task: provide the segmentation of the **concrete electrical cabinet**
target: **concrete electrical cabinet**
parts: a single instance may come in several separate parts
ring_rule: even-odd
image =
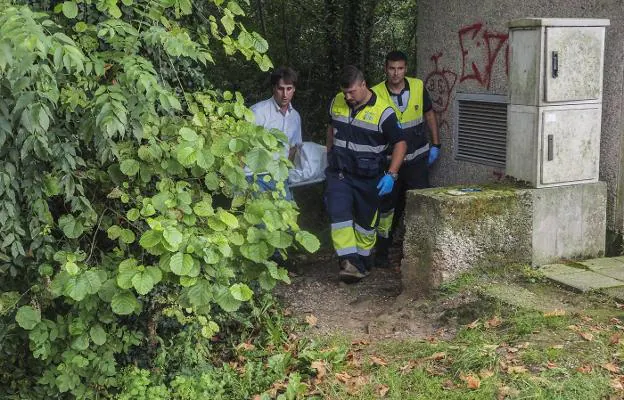
[[[609,20],[597,19],[570,19],[529,18],[510,21],[510,46],[508,128],[506,174],[530,183],[536,188],[598,181],[599,151],[601,124],[602,93],[605,27],[609,25]]]

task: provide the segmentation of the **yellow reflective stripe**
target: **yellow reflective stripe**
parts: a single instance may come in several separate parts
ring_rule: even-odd
[[[374,230],[370,233],[365,233],[355,230],[355,237],[357,245],[358,254],[365,255],[369,255],[371,250],[373,249],[376,241],[376,235]]]
[[[414,120],[406,121],[401,121],[401,126],[404,130],[405,129],[417,126],[423,123],[424,121],[425,120],[421,117],[419,118]]]
[[[428,142],[426,145],[405,156],[404,160],[406,161],[410,161],[414,159],[418,156],[429,151],[430,147]]]
[[[335,249],[338,255],[352,254],[357,252],[356,242],[356,238],[352,224],[353,223],[349,223],[349,225],[341,227],[335,227],[336,224],[332,224],[331,233],[332,241]]]
[[[364,145],[351,142],[348,142],[348,149],[354,151],[359,152],[382,153],[386,151],[389,145],[382,145],[376,146]],[[334,139],[333,145],[338,147],[347,148],[347,141],[340,139]]]
[[[394,209],[389,211],[382,214],[379,222],[378,229],[378,233],[380,237],[388,238],[392,225],[393,218],[394,214]]]

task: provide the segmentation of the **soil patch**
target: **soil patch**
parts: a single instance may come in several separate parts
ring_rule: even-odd
[[[434,304],[429,300],[413,300],[401,295],[401,277],[398,268],[382,269],[373,269],[369,276],[356,284],[345,284],[338,279],[338,258],[328,252],[321,254],[316,254],[308,259],[298,259],[290,270],[292,284],[279,286],[275,292],[288,311],[302,320],[312,321],[312,328],[308,331],[313,335],[340,334],[351,337],[372,340],[392,338],[414,338],[447,337],[453,335],[454,329],[441,322],[440,317],[444,310]]]

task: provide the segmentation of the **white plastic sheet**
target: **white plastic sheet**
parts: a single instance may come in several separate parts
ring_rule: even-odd
[[[325,170],[327,166],[327,154],[325,146],[312,142],[303,142],[297,152],[293,161],[294,167],[289,172],[289,187],[295,187],[302,186],[323,181],[325,178]]]

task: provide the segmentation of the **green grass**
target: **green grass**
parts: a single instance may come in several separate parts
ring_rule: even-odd
[[[620,330],[613,317],[624,319],[623,313],[614,307],[614,303],[597,294],[581,295],[568,294],[566,300],[582,308],[583,312],[548,317],[542,312],[514,308],[490,299],[480,299],[451,311],[446,317],[463,325],[452,340],[431,342],[422,340],[388,340],[351,348],[360,360],[360,364],[347,363],[332,372],[318,387],[324,399],[369,399],[380,398],[380,390],[387,386],[388,390],[383,398],[404,400],[413,399],[544,399],[581,400],[624,397],[624,393],[613,391],[611,380],[618,377],[601,366],[607,363],[624,366],[624,344],[612,343],[612,335]],[[479,274],[466,274],[458,282],[447,284],[439,294],[441,298],[479,284]],[[336,378],[335,372],[342,372],[360,380],[359,384],[349,386]],[[478,389],[467,388],[466,375],[478,377],[480,384]],[[323,338],[327,346],[347,344],[345,338]],[[495,316],[503,320],[496,328],[483,323]],[[371,356],[379,357],[387,362],[385,366],[372,362]],[[537,279],[535,289],[548,290],[545,284]],[[471,327],[465,325],[478,319],[481,322]],[[593,335],[583,339],[581,333]]]

